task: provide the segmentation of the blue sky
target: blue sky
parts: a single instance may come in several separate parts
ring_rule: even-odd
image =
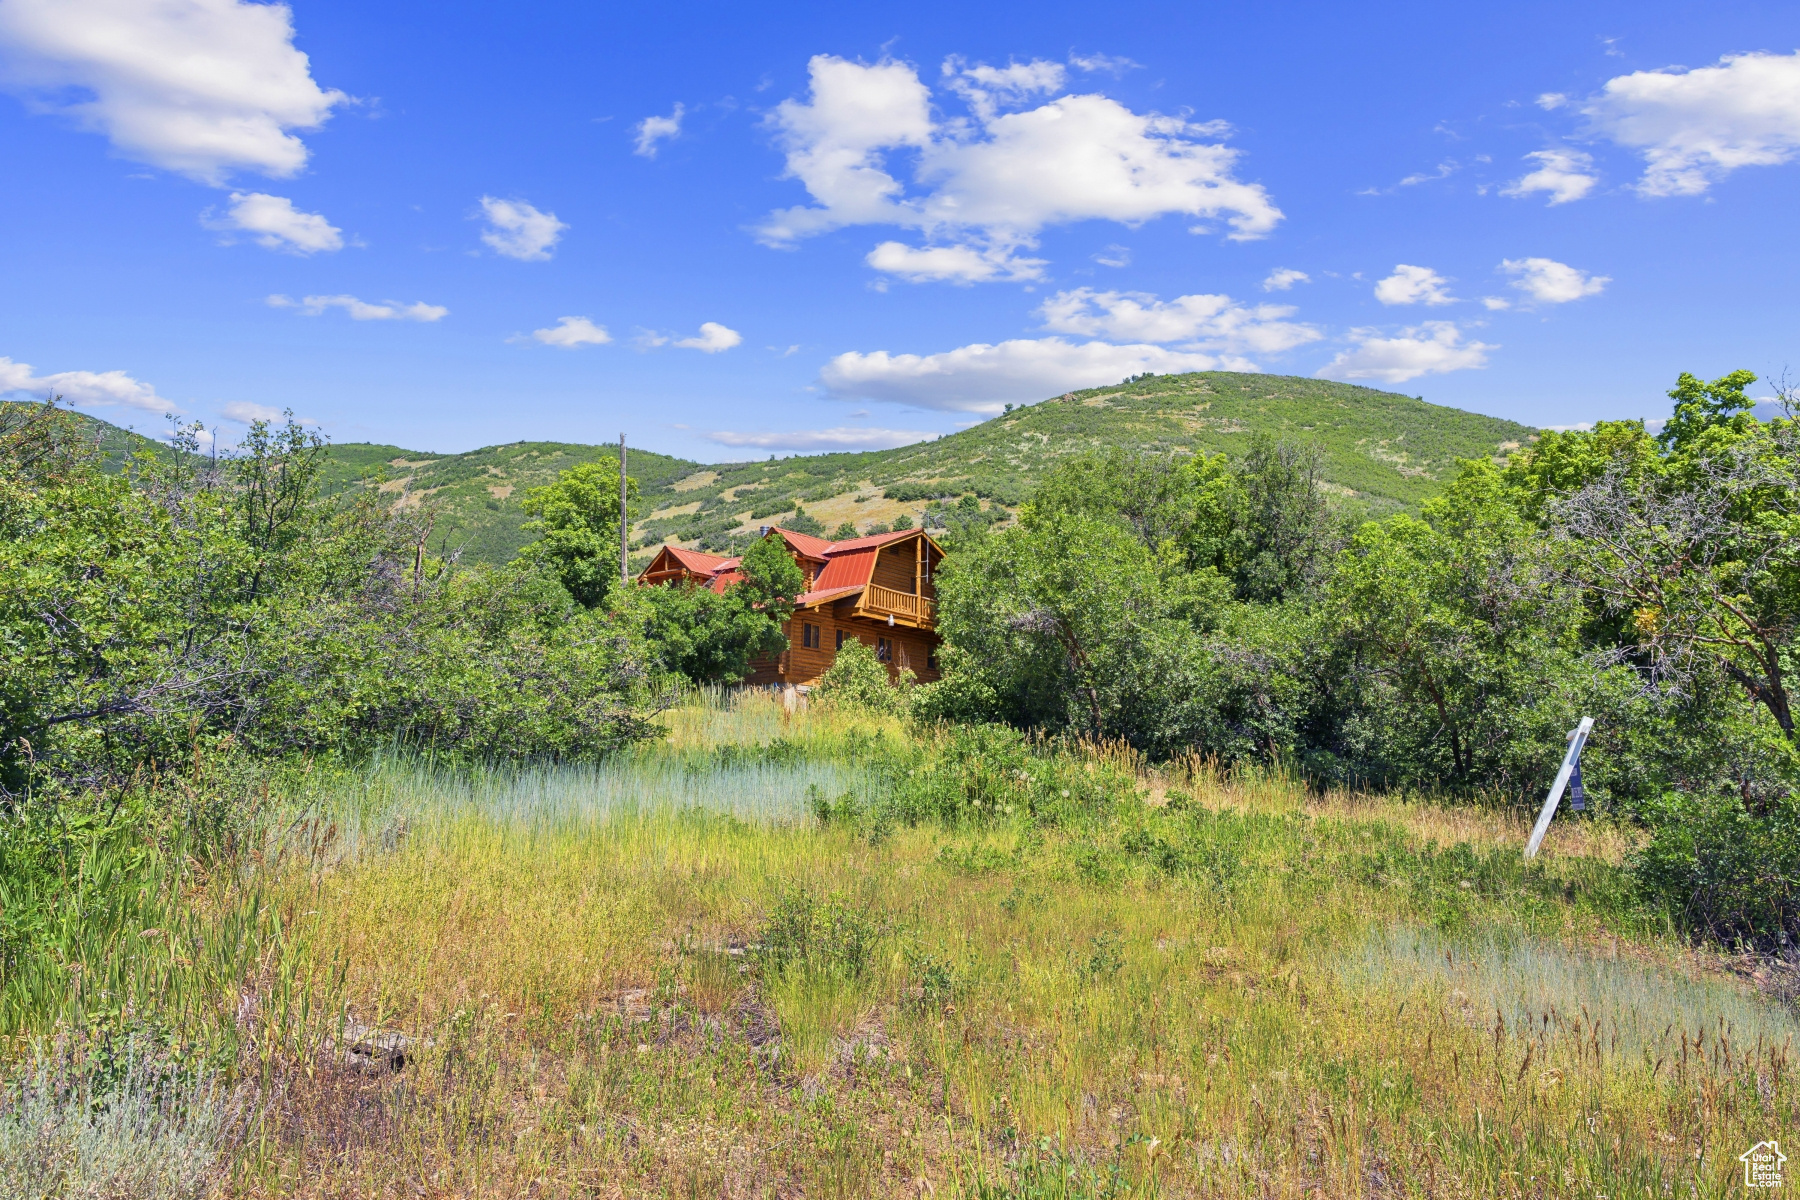
[[[891,445],[963,427],[1014,404],[1140,372],[1222,367],[1348,379],[1543,426],[1663,413],[1675,374],[1798,368],[1795,196],[1800,172],[1800,7],[1789,4],[788,5],[784,6],[297,2],[289,8],[227,0],[0,0],[0,126],[13,183],[0,198],[8,286],[0,296],[0,389],[62,393],[93,413],[149,431],[171,410],[233,436],[255,415],[290,408],[341,441],[377,440],[440,453],[518,439],[611,440],[708,460]]]

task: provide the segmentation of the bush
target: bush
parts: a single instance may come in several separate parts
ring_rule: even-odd
[[[1750,809],[1740,797],[1709,798],[1674,793],[1646,809],[1644,816],[1652,831],[1651,841],[1633,858],[1630,868],[1644,897],[1673,913],[1689,930],[1725,941],[1765,947],[1792,946],[1800,935],[1800,803],[1792,795]]]
[[[762,961],[775,971],[799,964],[852,976],[860,975],[868,964],[882,931],[881,925],[867,905],[857,905],[840,892],[818,897],[802,885],[785,889],[777,897],[760,936]]]
[[[886,714],[900,714],[906,711],[914,677],[910,671],[901,672],[897,681],[891,676],[887,665],[877,658],[874,649],[858,640],[848,640],[837,653],[832,666],[821,676],[815,692],[825,702]]]
[[[983,822],[1017,816],[1048,824],[1077,826],[1114,812],[1122,805],[1136,807],[1142,799],[1134,777],[1124,771],[1029,743],[1023,734],[1007,725],[990,724],[939,727],[932,740],[938,748],[936,755],[896,775],[882,813],[910,825],[933,819],[948,824]]]

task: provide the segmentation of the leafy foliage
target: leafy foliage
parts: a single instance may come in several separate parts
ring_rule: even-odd
[[[874,648],[858,639],[849,639],[836,653],[832,664],[817,682],[814,694],[824,701],[874,712],[897,714],[907,709],[907,690],[913,683],[912,672],[903,672],[897,680],[891,680],[887,664],[878,659]]]
[[[647,709],[662,689],[630,627],[574,604],[546,559],[468,570],[427,553],[431,513],[394,513],[365,496],[341,502],[318,494],[326,447],[298,424],[252,426],[240,453],[215,465],[198,454],[194,430],[178,431],[172,452],[140,455],[125,472],[109,474],[59,413],[47,410],[30,425],[13,425],[0,443],[0,658],[0,784],[14,790],[53,776],[81,786],[182,760],[199,741],[228,738],[263,752],[360,750],[401,738],[473,755],[594,754],[645,736]]]

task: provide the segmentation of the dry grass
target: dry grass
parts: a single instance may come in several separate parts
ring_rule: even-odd
[[[1441,933],[1406,882],[1339,871],[1379,828],[1401,827],[1414,842],[1514,848],[1524,837],[1516,816],[1332,796],[1310,799],[1279,780],[1224,781],[1192,772],[1180,779],[1214,812],[1270,816],[1241,842],[1241,869],[1226,882],[1099,866],[1085,835],[904,828],[881,840],[803,820],[633,808],[591,820],[570,800],[548,808],[472,810],[460,796],[418,811],[402,845],[278,881],[281,908],[307,916],[321,971],[361,1020],[422,1039],[410,1066],[381,1078],[293,1059],[235,1186],[248,1195],[1047,1195],[1726,1195],[1742,1148],[1794,1130],[1800,1099],[1792,1076],[1794,1018],[1726,980],[1687,970],[1682,948],[1627,931],[1620,961],[1581,948],[1620,945],[1603,916],[1550,894],[1530,921],[1512,918],[1507,894],[1475,899],[1454,933]],[[774,739],[839,753],[871,730],[842,715],[756,703],[678,711],[667,756]],[[859,971],[827,939],[782,967],[757,957],[774,911],[798,894],[826,921],[869,931],[872,951]],[[1574,877],[1618,861],[1624,834],[1585,827],[1554,843],[1547,864]],[[1331,866],[1308,872],[1281,859],[1296,844]]]
[[[1560,828],[1531,872],[1518,864],[1519,815],[1304,791],[1279,778],[1223,778],[1194,764],[1156,774],[1115,749],[1089,752],[1136,771],[1156,802],[1178,787],[1199,805],[1150,812],[1134,844],[1118,826],[823,827],[806,815],[806,785],[878,792],[876,768],[909,735],[896,723],[760,698],[711,698],[670,713],[668,742],[603,768],[452,777],[397,763],[374,771],[313,821],[334,834],[269,857],[256,883],[287,957],[266,954],[239,1069],[264,1096],[227,1191],[243,1196],[1724,1196],[1734,1190],[1735,1155],[1761,1139],[1796,1135],[1795,1015],[1709,969],[1619,897],[1627,832],[1587,821]],[[409,1037],[402,1068],[374,1070],[343,1050],[371,1028]],[[1173,868],[1131,849],[1149,835],[1181,844]],[[296,1037],[296,995],[337,1016]]]

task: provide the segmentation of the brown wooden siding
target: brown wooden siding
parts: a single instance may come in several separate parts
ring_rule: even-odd
[[[908,541],[895,548],[883,547],[877,558],[871,582],[877,585],[908,593],[914,593],[916,543]]]
[[[835,661],[837,631],[843,630],[847,638],[854,638],[875,649],[881,638],[888,638],[893,648],[889,672],[896,675],[903,666],[911,669],[922,683],[939,679],[939,671],[927,665],[940,640],[930,631],[911,629],[903,626],[889,627],[883,622],[851,617],[825,609],[795,614],[788,624],[789,649],[779,656],[752,660],[754,672],[746,682],[758,686],[781,684],[810,685],[816,683]],[[820,633],[818,648],[806,648],[801,626],[807,622],[818,626]]]

